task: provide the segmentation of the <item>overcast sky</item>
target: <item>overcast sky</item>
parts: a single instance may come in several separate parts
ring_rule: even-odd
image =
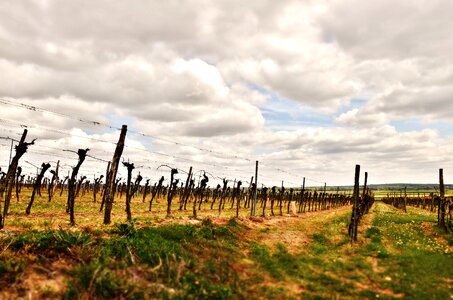
[[[251,180],[256,159],[260,161],[260,182],[267,185],[300,185],[305,175],[308,185],[318,185],[325,181],[330,185],[352,185],[355,163],[368,171],[371,183],[411,182],[437,182],[438,168],[444,167],[447,182],[451,182],[453,150],[453,39],[451,35],[453,0],[432,0],[368,1],[358,0],[274,1],[205,1],[98,1],[6,0],[0,2],[0,98],[7,101],[0,103],[0,136],[18,137],[25,124],[29,129],[29,137],[39,139],[21,161],[28,172],[36,170],[24,161],[36,164],[61,160],[65,173],[76,163],[76,155],[62,149],[90,148],[93,156],[110,161],[119,134],[118,130],[76,120],[82,118],[118,127],[126,123],[131,131],[146,133],[147,137],[129,132],[124,157],[135,163],[142,175],[153,181],[170,170],[156,167],[163,163],[186,170],[192,165],[196,171],[205,170],[214,176]],[[104,172],[106,163],[89,157],[80,171],[90,177]],[[9,159],[9,140],[0,140],[0,166],[4,169]],[[44,109],[33,111],[12,104],[24,103]],[[125,176],[125,167],[119,170]]]

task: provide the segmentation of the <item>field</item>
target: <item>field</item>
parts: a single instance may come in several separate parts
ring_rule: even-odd
[[[235,210],[226,209],[220,216],[204,204],[198,219],[190,219],[191,211],[179,212],[175,203],[172,217],[165,218],[166,202],[161,198],[150,213],[147,204],[136,198],[132,202],[133,223],[125,223],[124,198],[115,200],[112,225],[102,225],[102,215],[99,211],[99,203],[93,203],[90,194],[76,200],[76,227],[69,226],[69,217],[65,212],[65,194],[49,203],[44,196],[37,199],[30,216],[24,214],[30,191],[25,190],[19,203],[13,203],[0,238],[0,279],[2,299],[105,299],[122,298],[135,299],[152,298],[175,299],[274,299],[375,298],[446,299],[453,298],[453,237],[436,229],[437,214],[410,207],[407,214],[378,201],[360,223],[358,242],[351,246],[347,230],[351,212],[350,206],[323,211],[304,213],[297,216],[249,217],[249,210],[243,208],[239,218],[234,218]]]
[[[179,299],[183,300],[388,299],[453,299],[453,85],[453,12],[453,0],[419,1],[312,0],[256,1],[201,0],[181,1],[116,1],[0,0],[0,247],[0,300],[68,299],[75,300]]]

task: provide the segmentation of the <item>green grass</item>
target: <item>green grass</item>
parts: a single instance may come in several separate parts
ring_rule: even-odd
[[[62,297],[66,299],[77,299],[81,296],[108,299],[121,297],[130,299],[148,297],[180,298],[189,299],[226,299],[242,293],[237,277],[231,266],[232,256],[238,251],[234,244],[237,240],[235,232],[243,230],[240,225],[233,221],[224,226],[216,226],[209,221],[205,221],[199,226],[176,224],[136,229],[133,224],[117,224],[116,229],[109,232],[109,238],[99,238],[90,233],[85,233],[80,231],[68,232],[61,230],[31,231],[16,237],[11,236],[1,242],[5,245],[9,245],[9,250],[26,256],[37,255],[45,257],[40,263],[48,263],[65,254],[79,263],[66,271],[67,287]],[[25,266],[24,262],[10,259],[5,263],[0,263],[0,277],[4,279],[9,278],[14,283],[12,275],[21,273]],[[137,269],[146,270],[140,280],[154,283],[149,289],[143,289],[141,283],[130,280]]]
[[[446,249],[433,238],[424,234],[420,226],[421,222],[435,222],[435,216],[416,209],[405,215],[384,204],[379,203],[373,211],[375,218],[360,238],[359,244],[352,248],[347,242],[345,217],[338,217],[320,230],[312,235],[312,245],[300,253],[289,254],[280,244],[274,250],[256,242],[251,245],[252,256],[262,271],[271,275],[274,280],[297,284],[305,290],[304,298],[310,299],[339,298],[384,298],[403,297],[413,299],[447,299],[451,297],[451,283],[446,283],[453,278],[453,261],[451,253],[445,253]],[[374,260],[375,266],[371,265]]]
[[[313,219],[287,218],[286,223],[261,226],[260,222],[248,227],[249,221],[231,218],[225,225],[216,225],[209,217],[194,225],[179,223],[177,218],[166,224],[160,224],[160,216],[137,217],[130,223],[116,223],[111,226],[81,226],[69,229],[55,229],[53,221],[42,222],[20,220],[23,230],[0,235],[0,285],[20,291],[23,278],[38,267],[46,267],[57,262],[64,264],[51,276],[63,276],[65,286],[60,292],[45,287],[37,298],[84,299],[112,299],[119,298],[136,299],[151,298],[174,299],[321,299],[341,298],[352,299],[371,298],[448,299],[452,296],[453,258],[447,245],[452,236],[436,230],[436,214],[412,208],[406,214],[378,201],[369,215],[365,216],[359,229],[359,241],[352,247],[347,232],[350,215],[349,209],[329,216],[315,214]],[[303,236],[304,244],[294,245],[282,236],[287,232]]]
[[[51,202],[48,202],[47,193],[43,190],[42,196],[36,196],[31,212],[32,219],[24,213],[28,204],[32,190],[23,187],[19,203],[13,196],[10,207],[10,210],[5,222],[5,228],[24,230],[37,229],[41,230],[45,228],[53,229],[61,227],[65,228],[69,228],[69,216],[66,212],[67,193],[65,190],[60,198],[59,193],[59,189]],[[104,214],[99,211],[102,198],[98,195],[96,204],[93,201],[93,196],[91,192],[84,195],[80,195],[75,201],[75,219],[78,226],[92,226],[96,227],[102,225]],[[149,224],[165,220],[166,216],[167,203],[166,198],[156,198],[153,202],[152,211],[149,213],[149,205],[150,195],[143,204],[141,195],[132,199],[131,207],[132,213],[132,217],[140,224]],[[112,223],[119,223],[126,222],[125,203],[125,194],[121,197],[117,194],[113,205],[112,216]],[[171,208],[172,212],[171,218],[177,220],[186,220],[193,215],[191,203],[188,205],[186,210],[179,211],[179,197],[174,197]],[[201,210],[196,212],[200,218],[219,217],[217,206],[211,211],[210,204],[204,203]],[[220,216],[227,219],[236,216],[236,206],[232,210],[229,205],[226,205]],[[241,208],[239,214],[240,217],[248,217],[250,214],[250,210]]]
[[[425,234],[421,227],[421,223],[428,222],[433,229],[436,223],[436,216],[421,210],[411,208],[408,214],[402,214],[386,206],[376,217],[373,224],[382,230],[376,236],[382,239],[394,249],[383,262],[386,277],[392,279],[382,283],[384,287],[389,288],[398,293],[402,293],[407,297],[413,299],[448,299],[451,295],[451,285],[450,288],[445,280],[453,278],[453,259],[452,255],[447,248],[433,237]]]

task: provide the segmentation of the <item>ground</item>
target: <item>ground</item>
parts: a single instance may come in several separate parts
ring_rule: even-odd
[[[43,198],[38,198],[30,216],[23,214],[26,204],[23,200],[13,204],[6,221],[6,229],[0,233],[0,299],[122,299],[162,298],[167,299],[373,299],[378,298],[453,299],[453,236],[437,229],[435,213],[409,207],[407,214],[378,201],[360,223],[358,242],[352,244],[347,234],[351,206],[325,211],[288,216],[262,217],[249,218],[249,210],[242,210],[239,218],[233,218],[235,211],[212,212],[207,203],[197,219],[190,218],[191,212],[178,212],[175,205],[173,217],[165,218],[165,200],[161,199],[152,212],[148,212],[148,204],[136,198],[132,204],[134,221],[126,224],[123,201],[124,197],[116,201],[112,225],[102,225],[102,215],[99,211],[99,203],[93,203],[88,194],[76,201],[76,227],[69,227],[69,216],[64,211],[64,196],[49,203]]]

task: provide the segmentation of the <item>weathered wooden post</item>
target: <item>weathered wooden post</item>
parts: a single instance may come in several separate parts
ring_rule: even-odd
[[[302,186],[300,199],[299,206],[299,210],[298,210],[300,214],[302,212],[302,208],[304,200],[305,186],[305,177],[303,177],[303,182]]]
[[[448,231],[445,222],[446,207],[445,194],[445,190],[443,174],[443,169],[439,169],[439,184],[440,196],[438,204],[438,226],[443,229],[447,232]]]
[[[285,198],[285,194],[284,181],[282,181],[281,192],[280,190],[279,204],[279,208],[280,216],[283,216],[282,210],[283,202]]]
[[[107,225],[111,223],[111,212],[112,208],[115,189],[115,184],[118,168],[119,163],[124,147],[124,143],[126,135],[127,129],[127,125],[123,125],[121,131],[119,139],[112,159],[111,166],[106,179],[106,184],[104,194],[105,192],[105,200],[104,219],[103,224]]]
[[[259,162],[257,161],[256,160],[255,174],[255,178],[254,176],[255,181],[254,190],[253,198],[252,209],[252,216],[255,216],[256,214],[257,195],[257,184],[258,170],[258,166]]]
[[[406,209],[407,203],[407,188],[405,185],[404,190],[404,204],[403,202],[404,208],[404,212],[407,212],[407,207]]]
[[[364,184],[362,193],[362,197],[366,197],[365,196],[367,189],[368,173],[369,172],[365,172],[364,174],[365,176],[364,180]]]
[[[355,170],[354,190],[353,197],[353,206],[352,210],[351,223],[349,227],[349,233],[351,237],[351,244],[353,244],[357,239],[358,212],[359,192],[359,187],[360,169],[360,165],[356,165]]]
[[[107,185],[107,180],[110,169],[111,162],[109,160],[107,167],[105,177],[106,178],[106,182],[103,187],[102,192],[102,199],[101,203],[100,212],[102,211],[105,204],[105,193]]]

